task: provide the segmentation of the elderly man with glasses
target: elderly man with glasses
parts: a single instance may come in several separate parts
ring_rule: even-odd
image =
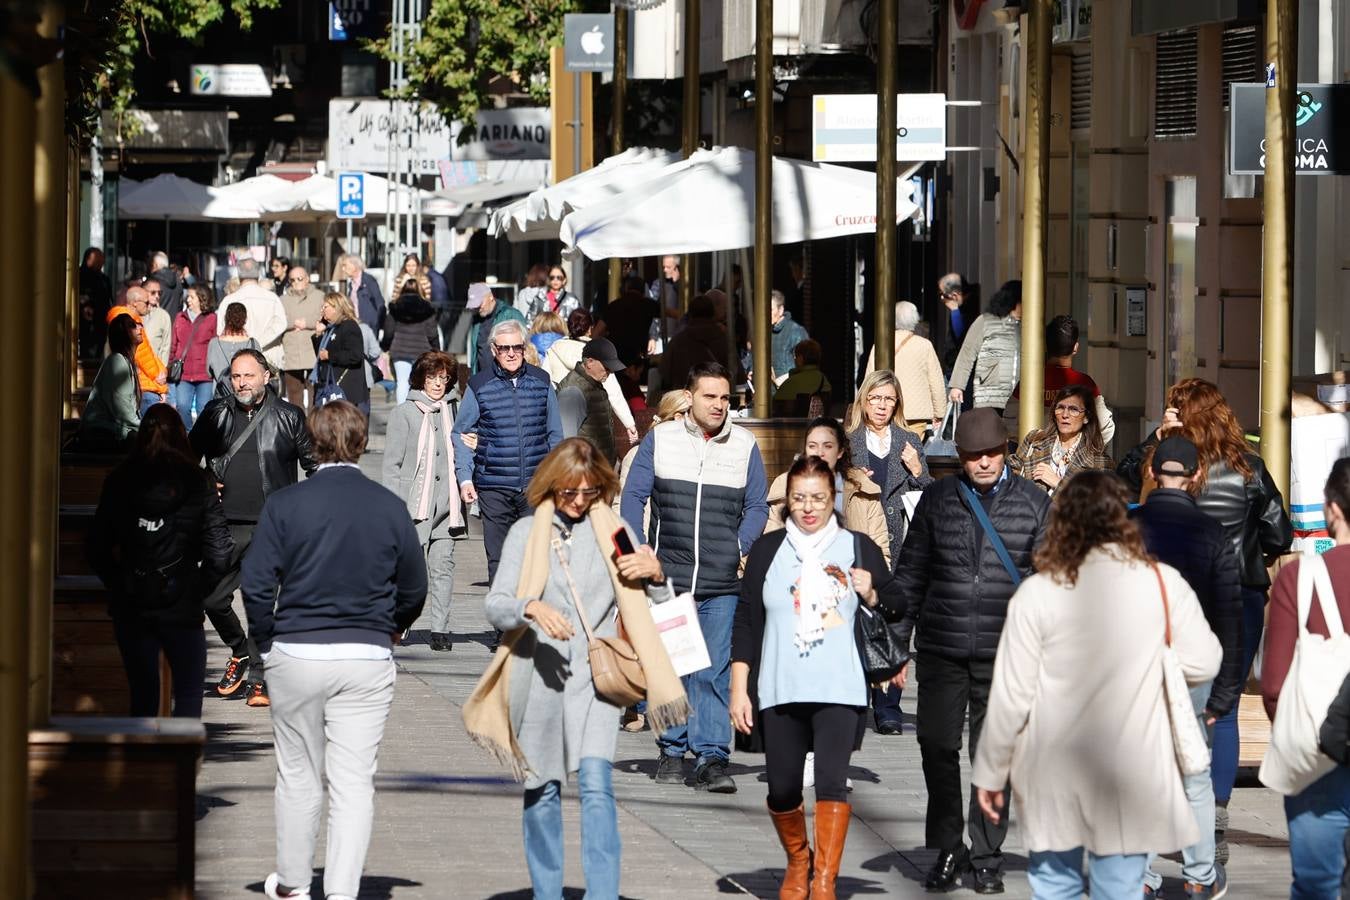
[[[530,511],[524,492],[541,461],[564,437],[556,398],[547,372],[524,361],[526,335],[522,323],[510,318],[492,326],[488,339],[492,360],[490,367],[482,368],[470,379],[453,428],[456,479],[465,504],[479,503],[490,583],[495,577],[503,544],[512,525]],[[477,434],[476,448],[471,450],[464,440],[466,434]]]

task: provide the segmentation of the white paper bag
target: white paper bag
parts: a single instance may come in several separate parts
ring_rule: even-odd
[[[670,600],[652,605],[649,610],[677,676],[683,677],[711,666],[711,662],[698,619],[696,603],[691,593],[682,593]]]

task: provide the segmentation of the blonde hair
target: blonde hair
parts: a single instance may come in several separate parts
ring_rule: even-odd
[[[595,445],[585,438],[573,437],[563,441],[542,460],[527,488],[527,500],[532,507],[537,507],[546,500],[552,500],[557,491],[578,486],[585,481],[602,492],[595,502],[610,505],[619,491],[619,479],[612,466]]]
[[[652,423],[668,421],[687,414],[691,407],[691,403],[688,392],[684,390],[671,390],[663,394],[658,404],[657,410]]]
[[[556,312],[544,311],[536,315],[530,324],[530,332],[535,335],[547,333],[554,333],[566,337],[567,333],[566,324]]]
[[[348,295],[338,292],[330,292],[325,295],[325,302],[332,306],[338,317],[337,321],[330,323],[335,325],[342,321],[358,318]]]
[[[905,423],[903,408],[903,399],[900,383],[895,373],[887,368],[870,372],[864,379],[853,402],[848,409],[845,420],[845,428],[847,432],[853,432],[867,421],[865,411],[868,396],[877,389],[888,386],[894,389],[897,399],[891,424],[903,427]]]

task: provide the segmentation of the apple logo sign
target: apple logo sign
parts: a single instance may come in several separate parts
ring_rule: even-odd
[[[590,30],[582,33],[580,37],[580,45],[583,52],[589,55],[599,55],[605,52],[604,34],[597,25]]]

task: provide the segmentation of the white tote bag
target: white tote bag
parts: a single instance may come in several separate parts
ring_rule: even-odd
[[[1211,753],[1195,712],[1182,667],[1172,647],[1170,620],[1170,606],[1167,592],[1161,571],[1155,563],[1153,567],[1160,589],[1165,618],[1165,641],[1162,658],[1164,693],[1175,756],[1182,775],[1200,775],[1210,768]]]
[[[1297,594],[1298,636],[1289,670],[1280,694],[1269,746],[1259,772],[1260,782],[1287,796],[1299,794],[1335,767],[1335,763],[1319,750],[1319,731],[1331,703],[1350,669],[1350,637],[1346,634],[1324,559],[1316,555],[1304,555],[1299,562]],[[1330,636],[1324,637],[1308,632],[1307,623],[1314,596],[1319,604]]]
[[[691,594],[687,592],[675,596],[671,599],[650,605],[650,611],[662,642],[677,675],[682,677],[709,667],[711,662],[698,618],[696,602]]]

